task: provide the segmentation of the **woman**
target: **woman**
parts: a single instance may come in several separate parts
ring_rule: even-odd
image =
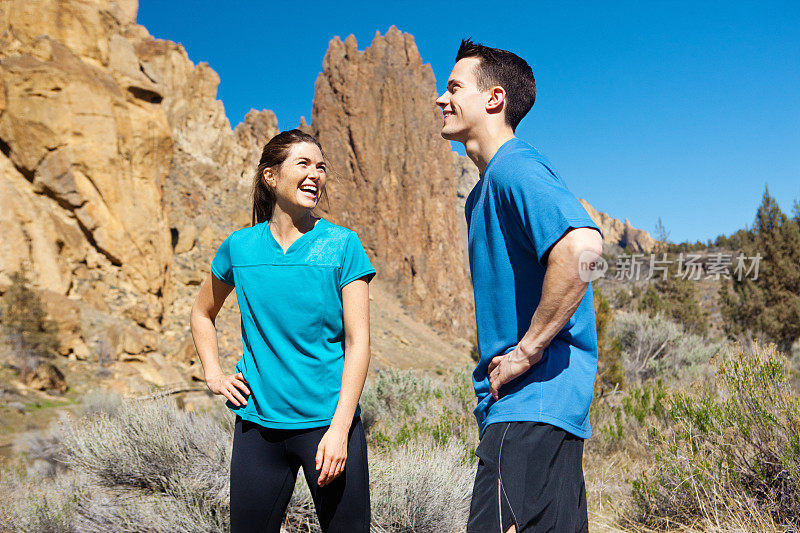
[[[369,305],[368,284],[375,272],[355,233],[312,215],[326,184],[326,166],[320,144],[315,138],[296,129],[278,134],[265,145],[254,179],[252,226],[231,233],[220,246],[191,312],[191,329],[209,390],[227,398],[226,405],[236,414],[231,469],[231,532],[260,531],[278,532],[293,490],[298,469],[302,466],[324,532],[369,532],[370,517],[365,437],[358,406],[369,362]],[[214,320],[226,297],[235,288],[241,315],[243,354],[233,374],[225,374],[220,366]]]

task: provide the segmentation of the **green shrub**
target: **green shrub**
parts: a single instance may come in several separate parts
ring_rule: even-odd
[[[682,278],[677,275],[677,261],[674,267],[670,267],[666,279],[659,278],[649,285],[639,300],[638,310],[651,316],[662,315],[679,324],[687,331],[700,336],[706,335],[709,328],[708,315],[700,306],[697,285],[696,281]]]
[[[668,428],[669,420],[662,403],[667,396],[667,391],[661,380],[637,385],[632,385],[616,393],[616,397],[598,397],[593,404],[593,424],[597,429],[599,438],[593,440],[592,445],[606,451],[632,447],[636,444],[646,445],[653,433]]]
[[[621,345],[618,340],[610,337],[608,333],[613,319],[613,313],[609,302],[597,286],[593,284],[593,291],[598,347],[598,368],[595,389],[598,394],[617,389],[624,385],[625,379],[625,371],[622,356]]]
[[[619,311],[615,315],[609,333],[610,337],[619,341],[627,380],[633,383],[657,376],[666,377],[684,378],[702,371],[702,367],[720,350],[721,344],[687,332],[679,325],[660,315],[650,317],[643,313],[631,313]]]
[[[477,441],[477,428],[472,411],[476,402],[468,370],[456,371],[444,379],[432,377],[413,370],[389,369],[378,373],[374,380],[367,385],[361,399],[362,417],[370,444],[380,447],[394,447],[421,439],[431,439],[442,445],[455,438],[468,447],[473,447]]]
[[[790,387],[787,359],[771,345],[748,352],[739,346],[722,353],[716,381],[702,385],[700,394],[674,393],[667,403],[667,411],[675,427],[654,440],[655,467],[652,472],[639,476],[633,483],[633,519],[646,526],[661,529],[688,526],[704,521],[713,526],[739,523],[759,514],[763,520],[792,528],[800,528],[800,400]]]

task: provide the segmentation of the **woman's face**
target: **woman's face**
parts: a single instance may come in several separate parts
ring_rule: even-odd
[[[320,150],[315,144],[305,142],[292,145],[289,154],[282,164],[276,169],[266,169],[264,176],[265,180],[275,191],[277,204],[284,210],[295,210],[299,208],[310,210],[315,208],[326,183],[326,165]]]

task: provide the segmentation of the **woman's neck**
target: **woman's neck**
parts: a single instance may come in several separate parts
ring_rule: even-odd
[[[318,219],[313,216],[310,210],[304,210],[294,213],[290,213],[281,209],[276,203],[272,216],[269,221],[270,228],[274,236],[280,240],[290,240],[299,234],[304,234],[312,229]]]

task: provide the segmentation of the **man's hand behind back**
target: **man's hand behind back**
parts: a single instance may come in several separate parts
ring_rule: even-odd
[[[499,391],[500,387],[525,373],[530,368],[541,360],[544,352],[543,350],[529,354],[524,353],[519,344],[515,349],[507,354],[494,357],[491,361],[488,367],[490,390],[495,400],[499,400]]]

